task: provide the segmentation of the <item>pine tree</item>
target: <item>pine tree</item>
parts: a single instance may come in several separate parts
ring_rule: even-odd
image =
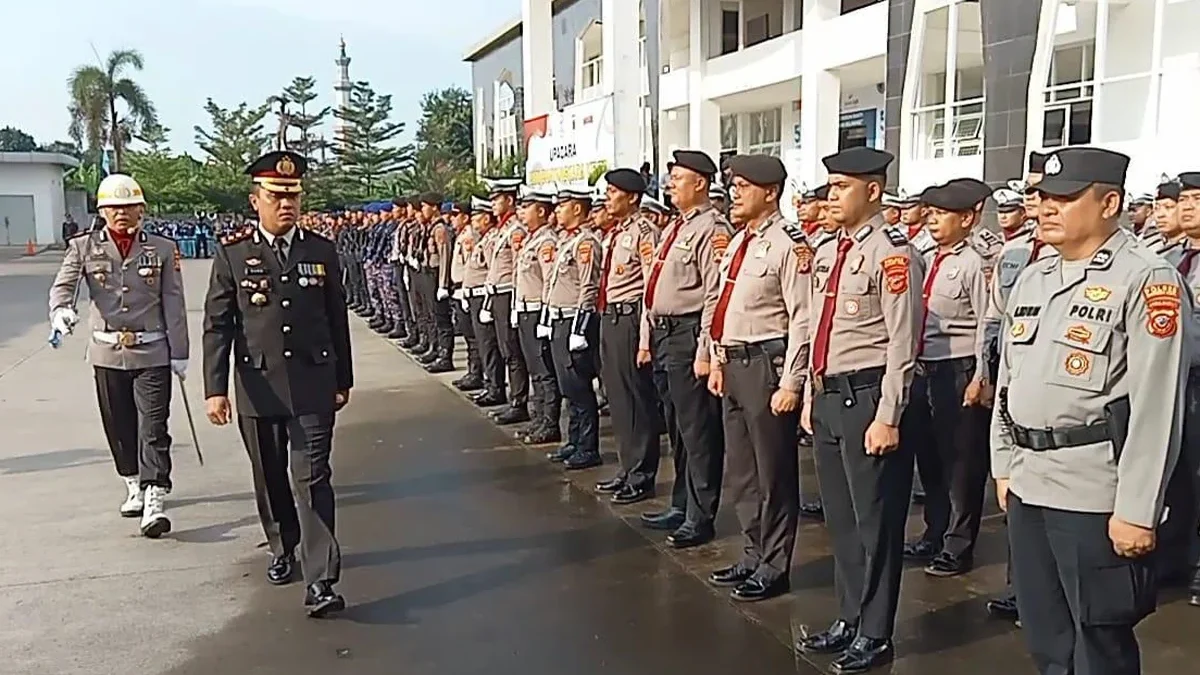
[[[413,150],[410,145],[396,146],[391,143],[405,131],[404,122],[391,122],[392,104],[391,95],[379,95],[365,82],[356,82],[352,88],[346,110],[334,110],[333,114],[345,124],[343,132],[339,136],[335,150],[343,172],[355,185],[357,194],[364,198],[387,196],[374,193],[381,186],[381,179],[405,168],[413,162]]]

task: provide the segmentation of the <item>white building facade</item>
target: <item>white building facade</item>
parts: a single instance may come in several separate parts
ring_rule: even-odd
[[[38,246],[50,245],[60,239],[60,226],[67,214],[67,205],[64,187],[64,170],[80,164],[74,158],[56,153],[28,153],[0,152],[0,246],[24,246],[31,242]]]

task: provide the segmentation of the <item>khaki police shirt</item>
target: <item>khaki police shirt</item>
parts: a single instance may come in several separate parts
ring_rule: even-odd
[[[606,300],[607,304],[635,302],[641,304],[652,267],[658,240],[654,226],[644,215],[635,212],[613,228],[605,239],[604,254],[608,261],[607,278],[605,284]],[[650,350],[651,328],[644,311],[639,324],[638,350]]]
[[[426,256],[428,267],[434,271],[438,289],[448,289],[451,284],[450,274],[451,260],[451,248],[453,244],[453,231],[449,224],[439,219],[430,225]]]
[[[699,312],[701,316],[701,330],[696,355],[696,361],[709,362],[711,355],[711,321],[719,295],[721,282],[720,264],[732,235],[732,229],[725,217],[710,204],[706,204],[672,221],[664,231],[656,251],[654,266],[661,270],[657,279],[653,304],[643,316],[648,323],[655,316],[678,316]],[[678,231],[669,250],[665,248],[677,227]]]
[[[1034,262],[1035,226],[1034,222],[1027,222],[1020,232],[1007,241],[1002,248],[997,261],[998,274],[993,275],[989,288],[989,301],[985,324],[985,344],[997,346],[1000,332],[1000,325],[1006,309],[1008,298],[1020,275],[1028,266]],[[1057,250],[1044,243],[1038,250],[1037,260],[1057,256]]]
[[[990,283],[1002,249],[1005,243],[1004,238],[991,230],[978,224],[972,230],[968,239],[969,243],[979,254],[983,262],[983,267],[987,283]]]
[[[923,331],[923,349],[919,358],[923,361],[935,361],[968,357],[976,357],[976,379],[983,379],[987,372],[987,360],[984,352],[985,344],[984,318],[988,307],[988,293],[982,256],[969,245],[967,241],[962,241],[947,251],[930,283],[928,276],[924,282],[929,288]],[[934,274],[934,261],[941,251],[925,253],[925,268],[928,274]]]
[[[488,261],[490,257],[490,243],[494,241],[496,231],[492,228],[482,235],[472,226],[463,231],[467,241],[464,242],[464,248],[467,258],[464,270],[463,287],[467,290],[485,286],[488,270]]]
[[[454,237],[453,247],[451,256],[450,275],[453,285],[459,285],[463,283],[469,250],[469,246],[474,244],[474,232],[472,227],[468,225]]]
[[[838,243],[831,240],[815,252],[810,322],[814,339],[824,311],[826,292],[836,298],[828,345],[826,374],[840,374],[884,366],[881,399],[874,419],[896,427],[907,404],[921,331],[923,268],[920,258],[904,236],[887,230],[882,216],[876,215],[855,233],[843,267],[838,289],[826,289],[837,255]],[[811,387],[806,387],[806,394],[811,400]]]
[[[776,339],[786,339],[787,348],[780,379],[779,388],[801,394],[808,361],[809,337],[809,304],[811,297],[813,251],[801,230],[783,219],[777,211],[760,225],[747,246],[736,279],[729,276],[733,259],[748,234],[746,227],[741,229],[734,235],[720,265],[723,286],[728,285],[730,292],[725,313],[721,346],[758,343]]]
[[[1186,289],[1191,292],[1193,304],[1193,312],[1192,323],[1194,328],[1190,345],[1190,368],[1200,367],[1200,305],[1195,301],[1200,292],[1200,251],[1191,261],[1191,269],[1183,276]],[[1185,253],[1198,248],[1195,244],[1188,242],[1187,246],[1181,246],[1175,255],[1164,257],[1171,266],[1177,269],[1182,276],[1184,271],[1181,267]]]
[[[1015,445],[1000,404],[995,407],[991,424],[993,477],[1010,481],[1010,490],[1027,504],[1078,512],[1111,513],[1128,522],[1146,528],[1158,526],[1165,486],[1179,453],[1186,372],[1193,307],[1190,294],[1181,290],[1182,278],[1169,264],[1140,246],[1134,238],[1118,230],[1089,260],[1064,262],[1058,255],[1034,262],[1016,282],[1004,317],[998,390],[1007,389],[1007,408],[1012,424],[1037,429],[1071,427],[1104,421],[1106,404],[1128,396],[1131,412],[1126,443],[1118,453],[1111,442],[1036,452]]]
[[[547,302],[551,307],[559,309],[576,309],[582,311],[596,311],[601,274],[601,245],[597,235],[589,228],[583,227],[568,231],[564,229],[560,234],[555,262],[550,274]]]
[[[90,299],[90,310],[87,324],[88,356],[91,363],[97,366],[126,370],[165,366],[172,360],[188,359],[190,348],[179,251],[175,242],[168,238],[140,231],[136,234],[127,259],[122,257],[107,228],[71,238],[67,243],[66,253],[49,293],[49,311],[67,307],[74,308],[77,284],[86,284]],[[128,347],[96,341],[91,333],[118,331],[143,332],[166,332],[166,339]]]
[[[527,231],[522,223],[514,216],[510,216],[504,223],[497,227],[488,262],[488,271],[487,284],[503,289],[511,288],[514,282],[515,259],[527,235]]]
[[[541,303],[543,299],[548,279],[547,270],[553,262],[557,236],[552,227],[544,225],[531,234],[523,244],[517,257],[515,278],[516,300],[528,303]]]

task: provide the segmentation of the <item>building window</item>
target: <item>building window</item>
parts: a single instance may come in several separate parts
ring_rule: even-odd
[[[738,114],[722,114],[720,118],[721,156],[724,157],[739,153],[739,135]]]
[[[1044,93],[1043,132],[1043,147],[1050,148],[1091,143],[1094,77],[1095,41],[1059,46],[1052,55],[1050,71]]]
[[[516,93],[511,84],[506,81],[497,82],[496,99],[497,120],[495,134],[495,152],[500,157],[505,157],[517,154],[518,140],[519,136],[518,129],[519,122],[517,114]]]
[[[719,56],[738,51],[740,43],[740,3],[730,3],[726,2],[721,4],[721,27]]]
[[[764,154],[778,157],[781,153],[781,108],[775,108],[757,112],[747,114],[747,143],[746,150],[747,154]]]
[[[916,159],[935,159],[981,155],[983,150],[983,134],[984,74],[979,4],[968,0],[959,0],[947,6],[936,9],[925,16],[921,47],[920,64],[921,68],[913,111],[913,151]]]
[[[849,12],[864,8],[868,6],[884,1],[882,0],[841,0],[841,14],[845,14]]]

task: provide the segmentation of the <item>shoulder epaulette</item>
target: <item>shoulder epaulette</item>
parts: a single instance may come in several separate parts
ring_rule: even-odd
[[[305,229],[305,236],[311,236],[321,241],[324,241],[329,243],[333,243],[332,239],[324,234],[311,229]]]
[[[649,220],[644,217],[638,217],[637,222],[640,233],[643,237],[649,237],[653,235],[653,228]]]
[[[807,238],[801,229],[790,223],[785,221],[782,225],[782,229],[793,242],[798,244],[807,243]]]
[[[978,237],[989,245],[993,246],[1002,243],[1003,240],[995,233],[987,229],[980,229]]]
[[[224,236],[220,240],[222,246],[228,246],[248,239],[253,233],[255,231],[255,227],[251,226],[246,226],[239,230]]]
[[[908,244],[909,240],[906,233],[902,231],[895,226],[884,227],[884,232],[891,243],[895,246],[902,246]]]

